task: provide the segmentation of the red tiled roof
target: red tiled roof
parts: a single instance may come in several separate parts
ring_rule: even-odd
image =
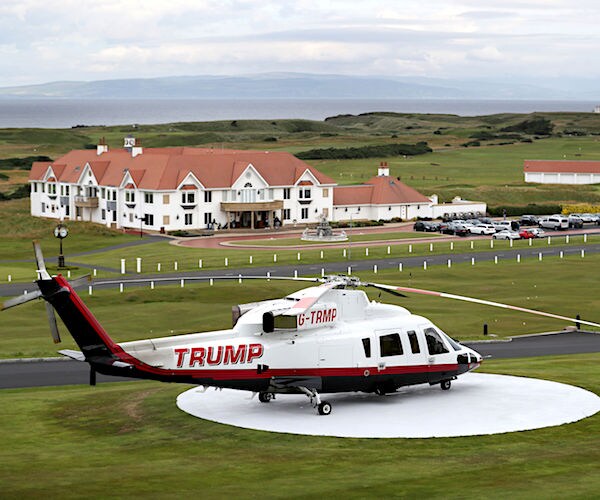
[[[362,185],[356,186],[338,186],[334,188],[334,205],[338,206],[343,205],[357,205],[361,204],[382,205],[388,205],[412,203],[429,203],[430,199],[395,178],[388,176],[376,176],[371,179]]]
[[[153,190],[174,190],[191,171],[206,188],[229,188],[250,163],[271,186],[292,186],[307,169],[322,184],[335,184],[335,181],[289,153],[283,152],[233,150],[217,150],[205,148],[145,148],[142,154],[132,157],[130,152],[123,149],[111,150],[98,156],[95,150],[75,150],[68,153],[52,164],[54,168],[58,163],[66,166],[58,177],[58,181],[73,183],[77,182],[85,166],[88,162],[99,183],[105,186],[118,186],[122,181],[125,169],[128,169],[138,188]],[[30,173],[29,180],[41,180],[46,170],[37,165]]]
[[[524,172],[541,172],[564,173],[600,173],[600,161],[569,161],[531,160],[524,160]]]

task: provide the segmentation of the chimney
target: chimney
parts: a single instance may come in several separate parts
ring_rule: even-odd
[[[97,155],[99,156],[104,153],[107,153],[108,151],[108,146],[104,137],[102,137],[99,142],[97,146]]]
[[[135,157],[142,154],[143,150],[140,139],[134,139],[134,144],[131,150],[132,157]]]
[[[389,168],[387,162],[385,162],[381,161],[378,170],[378,176],[385,176],[385,177],[389,176]]]

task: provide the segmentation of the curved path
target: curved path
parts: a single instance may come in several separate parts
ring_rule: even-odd
[[[465,343],[483,355],[495,358],[515,358],[552,355],[600,352],[600,334],[579,332],[560,333],[518,337],[511,340]],[[89,366],[85,363],[62,358],[54,358],[50,360],[24,360],[18,361],[12,360],[0,362],[0,389],[83,384],[87,384],[89,380]],[[132,379],[117,377],[110,377],[98,374],[97,382],[131,381]]]

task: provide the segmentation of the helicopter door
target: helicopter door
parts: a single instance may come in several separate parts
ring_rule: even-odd
[[[388,366],[397,366],[404,363],[401,357],[404,353],[404,351],[401,339],[400,329],[387,329],[385,330],[376,330],[375,332],[376,350],[378,351],[377,366],[379,372],[384,372]]]
[[[425,338],[427,351],[427,361],[429,368],[429,382],[436,383],[440,381],[440,377],[444,375],[434,369],[436,366],[456,363],[456,358],[450,353],[450,349],[438,331],[432,327],[423,327],[423,333]]]

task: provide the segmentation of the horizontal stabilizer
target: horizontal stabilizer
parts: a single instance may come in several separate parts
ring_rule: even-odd
[[[85,361],[85,357],[83,353],[79,351],[67,349],[58,351],[62,355],[78,361]]]

